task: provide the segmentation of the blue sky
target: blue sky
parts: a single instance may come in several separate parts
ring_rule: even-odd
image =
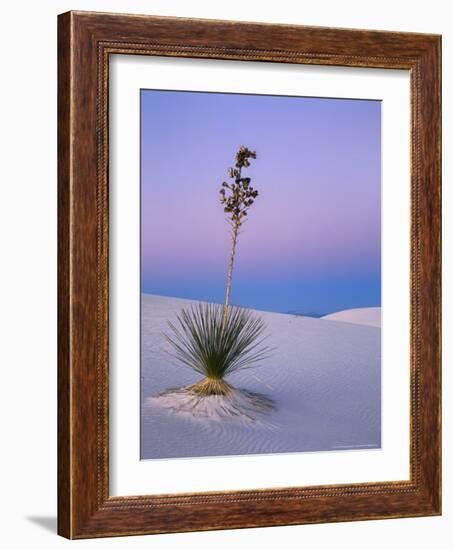
[[[377,101],[141,90],[141,167],[142,229],[141,270],[142,292],[223,303],[230,246],[229,229],[217,193],[241,144],[257,151],[257,159],[247,171],[260,194],[239,237],[231,297],[234,304],[270,311],[323,314],[349,308],[379,306],[381,297],[381,103]]]

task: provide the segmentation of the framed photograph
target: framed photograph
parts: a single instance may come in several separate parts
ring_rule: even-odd
[[[58,532],[67,539],[436,515],[441,514],[441,375],[440,371],[441,219],[441,38],[434,35],[81,12],[59,15],[58,197],[59,209]]]

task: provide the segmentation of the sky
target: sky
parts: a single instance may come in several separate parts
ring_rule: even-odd
[[[268,311],[320,315],[351,308],[381,306],[381,105],[378,101],[150,90],[141,90],[141,290],[146,293],[223,303],[231,242],[230,231],[219,198],[219,190],[241,144],[257,151],[257,158],[243,173],[260,192],[239,235],[230,298],[232,304]]]

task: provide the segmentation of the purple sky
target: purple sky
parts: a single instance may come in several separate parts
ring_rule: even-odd
[[[239,237],[231,297],[234,304],[272,311],[322,314],[343,309],[380,305],[380,252],[381,102],[375,101],[141,90],[142,232],[142,292],[220,302],[224,299],[226,276],[230,246],[229,227],[218,199],[218,192],[240,144],[257,151],[257,159],[247,171],[260,194]]]

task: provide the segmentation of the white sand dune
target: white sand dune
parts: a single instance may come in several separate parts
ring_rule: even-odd
[[[267,396],[275,403],[276,408],[268,414],[266,422],[224,422],[217,419],[183,414],[161,406],[154,396],[171,388],[178,388],[200,381],[200,375],[178,364],[167,352],[169,348],[161,333],[167,330],[167,320],[173,320],[180,310],[194,302],[187,300],[142,294],[141,451],[142,459],[318,451],[380,447],[380,328],[277,313],[257,312],[266,323],[269,336],[267,344],[276,349],[272,355],[255,368],[233,374],[226,380],[237,388]]]
[[[345,310],[333,313],[322,317],[322,319],[332,321],[338,321],[364,325],[377,327],[381,327],[381,307],[371,307],[369,308],[362,308]]]

